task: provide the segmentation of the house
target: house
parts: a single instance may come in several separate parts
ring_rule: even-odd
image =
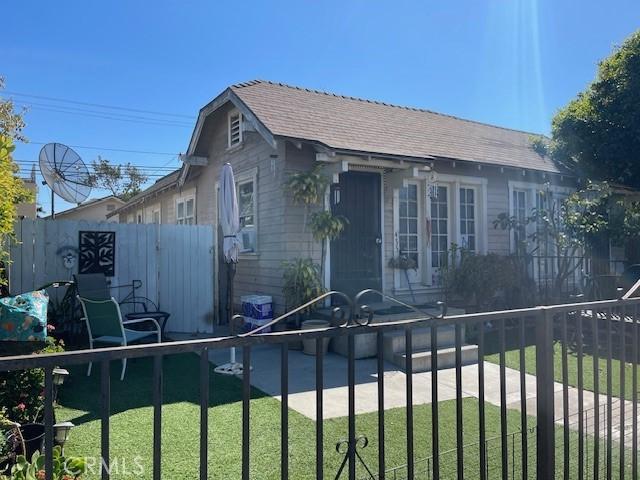
[[[94,221],[98,222],[103,221],[109,221],[114,222],[118,220],[113,217],[108,217],[108,215],[124,205],[124,201],[114,195],[111,195],[100,198],[88,200],[74,207],[55,214],[55,220],[79,220]]]
[[[22,178],[23,185],[32,195],[31,201],[20,202],[16,206],[16,213],[18,218],[36,219],[38,213],[37,198],[38,188],[36,180],[36,171],[34,165],[29,176],[30,177]]]
[[[352,294],[364,288],[372,288],[406,299],[410,286],[416,296],[425,299],[438,295],[438,272],[443,255],[453,242],[476,252],[508,253],[514,249],[513,233],[493,227],[492,221],[503,211],[521,217],[542,200],[538,192],[546,185],[564,195],[574,188],[575,180],[551,160],[533,150],[530,133],[485,124],[427,111],[258,80],[230,86],[201,109],[186,155],[182,155],[183,166],[114,212],[122,222],[149,221],[160,217],[162,223],[217,224],[217,183],[222,165],[228,161],[234,169],[240,203],[242,252],[236,274],[235,295],[259,292],[273,296],[276,310],[286,309],[282,293],[282,262],[310,255],[320,262],[320,247],[309,250],[310,230],[304,227],[304,207],[295,204],[283,186],[290,174],[321,165],[333,183],[327,192],[324,207],[347,217],[350,222],[340,238],[330,243],[324,270],[326,287]],[[405,272],[389,267],[389,260],[401,254],[413,258],[418,268]]]

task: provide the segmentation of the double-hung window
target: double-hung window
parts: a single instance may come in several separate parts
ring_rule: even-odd
[[[240,226],[240,231],[238,237],[241,243],[241,253],[257,253],[257,214],[256,191],[256,179],[254,174],[253,176],[243,178],[239,176],[240,180],[236,181]]]
[[[190,225],[195,224],[195,197],[186,197],[184,198],[179,198],[176,203],[176,223],[183,225]]]

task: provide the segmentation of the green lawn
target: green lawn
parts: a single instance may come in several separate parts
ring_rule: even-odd
[[[584,390],[594,391],[594,363],[592,354],[584,354],[583,359],[583,380]],[[567,359],[568,385],[578,387],[578,357],[576,352],[569,351]],[[611,371],[612,395],[619,397],[621,393],[620,368],[622,363],[614,358],[611,362]],[[554,346],[554,374],[556,382],[562,382],[562,346],[557,342]],[[607,362],[601,356],[598,363],[599,381],[599,394],[607,394]],[[536,353],[535,346],[525,347],[525,366],[526,372],[535,375],[536,371]],[[625,398],[631,401],[633,392],[632,373],[632,364],[625,362]],[[520,369],[520,357],[519,350],[511,350],[506,352],[505,363],[507,367],[518,370]],[[499,354],[487,355],[484,360],[499,364]],[[639,378],[640,384],[640,371]]]
[[[152,439],[151,364],[147,359],[130,362],[125,382],[118,381],[119,363],[114,361],[112,375],[111,454],[113,464],[117,463],[118,473],[113,471],[112,478],[151,478]],[[165,358],[165,386],[163,416],[162,467],[163,479],[197,479],[199,455],[198,358],[192,354]],[[210,387],[211,403],[209,412],[210,478],[240,479],[241,451],[241,383],[238,379],[215,375],[212,370]],[[66,448],[67,454],[99,457],[100,448],[99,391],[98,373],[87,379],[82,369],[74,369],[61,392],[57,420],[71,420],[76,424]],[[251,403],[251,477],[259,480],[280,478],[280,402],[254,388]],[[315,478],[315,422],[289,410],[290,479]],[[399,408],[386,411],[386,456],[387,468],[406,464],[405,409]],[[440,407],[440,444],[442,471],[441,478],[455,478],[455,452],[443,453],[455,448],[455,402],[441,402]],[[464,401],[464,436],[467,478],[478,478],[478,404],[473,398]],[[324,421],[325,454],[324,463],[326,478],[334,478],[343,457],[335,451],[335,443],[347,436],[346,418]],[[427,405],[415,407],[415,458],[425,458],[431,455],[431,407]],[[366,435],[370,443],[362,452],[363,458],[373,471],[377,472],[377,414],[364,414],[357,417],[357,433]],[[499,436],[499,408],[486,404],[487,438]],[[491,472],[499,472],[500,441],[496,439],[487,443]],[[508,444],[517,462],[509,467],[520,471],[519,435]],[[520,428],[518,412],[508,411],[508,432],[517,432]],[[535,433],[531,433],[529,457],[535,463]],[[426,478],[426,461],[417,465],[417,478]],[[135,472],[137,454],[144,472]],[[359,479],[364,476],[365,470],[359,467]],[[100,478],[97,471],[87,479]]]

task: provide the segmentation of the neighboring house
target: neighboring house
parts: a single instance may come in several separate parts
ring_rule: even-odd
[[[22,178],[23,183],[25,188],[32,193],[32,201],[28,202],[21,202],[16,205],[16,209],[17,217],[20,218],[35,219],[37,216],[37,198],[38,188],[36,180],[36,172],[34,165],[28,178]]]
[[[235,172],[243,228],[240,234],[242,248],[235,281],[236,296],[257,292],[273,295],[276,311],[284,308],[282,290],[283,261],[313,255],[319,262],[321,249],[317,246],[309,253],[309,228],[304,226],[304,207],[294,204],[283,186],[290,174],[322,165],[333,182],[326,195],[325,208],[348,217],[350,223],[340,238],[329,245],[324,278],[327,287],[353,294],[362,288],[373,288],[407,299],[409,285],[403,272],[389,267],[389,260],[401,254],[414,258],[418,269],[409,271],[408,280],[418,297],[424,299],[439,295],[438,272],[443,255],[453,242],[479,252],[510,253],[516,241],[508,231],[493,228],[493,220],[503,211],[522,218],[543,199],[538,193],[547,183],[561,195],[573,190],[575,181],[549,159],[532,150],[529,133],[489,125],[423,110],[358,99],[264,81],[253,81],[229,87],[201,110],[181,169],[160,180],[115,212],[122,222],[148,222],[160,217],[162,223],[217,224],[217,183],[222,165],[229,161]]]
[[[186,223],[195,224],[194,204],[195,200],[189,191],[184,194],[190,198],[175,194],[179,190],[178,181],[181,170],[179,169],[160,178],[150,187],[130,199],[124,206],[109,214],[109,218],[113,218],[121,223],[148,223],[165,224]],[[186,216],[186,203],[189,203],[189,217]],[[179,216],[176,216],[175,205],[179,204]]]
[[[102,198],[88,200],[77,206],[55,214],[55,220],[82,220],[99,222],[104,221],[115,222],[118,220],[113,217],[108,217],[108,215],[124,205],[124,201],[114,195],[110,195]],[[46,218],[52,218],[50,216]]]

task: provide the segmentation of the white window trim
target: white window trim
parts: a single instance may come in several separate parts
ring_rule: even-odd
[[[158,214],[159,221],[158,224],[162,224],[162,210],[161,206],[156,206],[158,207],[153,207],[151,211],[151,223],[155,223],[154,220],[154,216],[157,212]],[[194,207],[195,209],[195,204]]]
[[[508,180],[508,211],[509,217],[513,217],[515,214],[513,202],[513,191],[525,191],[525,214],[528,217],[536,206],[536,199],[537,193],[544,190],[548,190],[556,194],[570,194],[575,190],[568,187],[559,186],[545,183],[542,184],[538,183]],[[510,252],[514,253],[516,249],[515,246],[515,232],[510,231]],[[533,233],[534,225],[529,225],[526,229],[526,235]]]
[[[475,198],[475,214],[476,246],[475,251],[480,254],[486,254],[488,250],[488,225],[489,221],[487,217],[488,195],[487,190],[488,178],[446,174],[437,173],[436,184],[446,184],[449,188],[449,216],[448,223],[450,244],[455,242],[458,246],[462,246],[462,240],[460,224],[460,188],[475,188],[476,192]],[[427,272],[426,281],[428,285],[432,285],[433,269],[431,258],[431,248],[429,244],[427,258]],[[426,201],[426,212],[431,212],[430,198],[425,193]]]
[[[257,166],[253,168],[236,174],[234,179],[237,186],[243,183],[253,182],[253,211],[256,237],[255,244],[255,252],[241,252],[240,256],[249,258],[259,256],[259,221],[260,223],[258,212],[258,171]]]
[[[243,123],[244,121],[242,113],[238,109],[234,109],[229,111],[227,117],[227,149],[230,150],[236,148],[243,143],[244,138],[243,127]],[[237,114],[239,118],[239,139],[238,143],[232,145],[231,140],[231,118]]]
[[[426,256],[424,232],[424,216],[425,206],[422,200],[425,196],[424,187],[424,182],[419,180],[408,180],[407,185],[411,184],[417,186],[417,204],[418,212],[417,225],[418,247],[418,259],[417,272],[408,272],[412,287],[416,285],[424,284],[425,258]],[[399,188],[395,188],[393,195],[393,208],[394,246],[393,251],[395,256],[400,255],[399,246],[400,226],[399,222],[400,218],[399,213],[400,201]],[[396,290],[401,290],[408,289],[408,286],[402,288],[403,277],[406,282],[404,274],[400,269],[394,268],[394,285]]]
[[[446,185],[448,189],[448,230],[449,242],[462,246],[462,240],[460,224],[460,188],[473,188],[476,193],[474,197],[475,209],[475,215],[476,253],[486,254],[488,250],[488,228],[489,220],[487,216],[488,199],[487,178],[446,174],[438,174],[436,184]],[[427,242],[425,230],[425,222],[431,211],[431,201],[427,194],[424,181],[418,181],[420,198],[423,200],[419,202],[419,236],[421,240],[420,265],[422,272],[420,276],[422,285],[432,286],[433,267],[432,263],[430,238]],[[394,188],[393,195],[394,254],[398,255],[399,211],[399,189]],[[400,288],[400,272],[394,272],[394,285],[396,289]]]
[[[460,232],[460,217],[459,213],[460,187],[477,187],[476,210],[476,252],[482,254],[486,254],[488,249],[488,228],[487,207],[488,203],[487,196],[487,188],[488,180],[482,177],[462,176],[446,174],[437,174],[437,179],[436,183],[447,183],[452,187],[451,191],[452,199],[451,203],[453,208],[451,220],[451,228],[450,237],[459,245],[463,244]]]
[[[186,204],[188,200],[193,200],[193,215],[192,213],[193,220],[193,225],[195,225],[197,221],[196,218],[196,202],[195,193],[191,194],[177,197],[175,201],[175,224],[179,224],[178,209],[178,203],[184,203],[184,219],[190,218],[186,214]],[[181,225],[188,225],[185,220]]]
[[[447,187],[447,235],[449,244],[448,249],[451,243],[455,241],[458,244],[458,239],[453,237],[454,233],[453,229],[459,227],[459,218],[456,218],[454,214],[454,203],[452,200],[452,196],[455,189],[454,184],[446,181],[436,182],[436,185]],[[431,238],[433,227],[432,223],[428,242],[425,246],[426,256],[426,284],[433,287],[434,267],[432,261],[432,240]],[[428,213],[430,221],[432,221],[431,214],[432,207],[431,202],[431,197],[426,196],[428,192],[425,192],[426,213]],[[457,194],[459,199],[459,191]]]

